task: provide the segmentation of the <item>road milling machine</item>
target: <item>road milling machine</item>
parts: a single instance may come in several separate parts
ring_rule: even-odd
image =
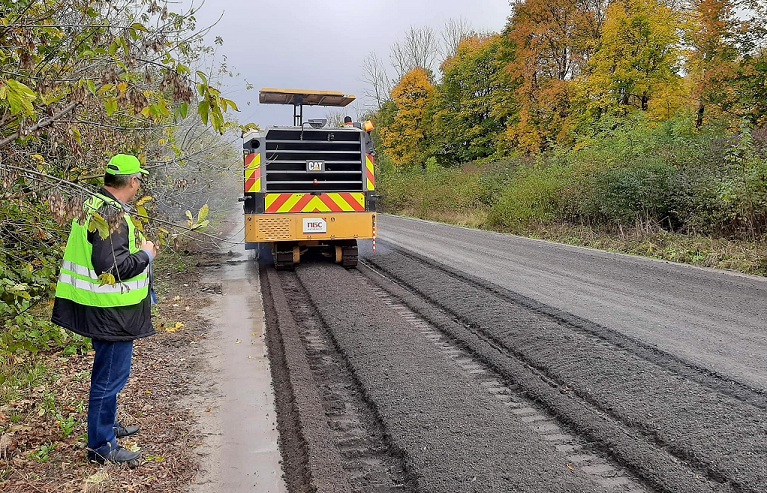
[[[303,121],[303,106],[346,107],[356,97],[337,92],[276,89],[261,89],[259,103],[292,105],[294,109],[294,126],[276,126],[243,134],[245,239],[246,249],[255,250],[261,263],[272,260],[277,269],[292,269],[308,251],[318,251],[347,268],[357,266],[359,240],[371,240],[375,243],[377,225],[374,162],[369,136],[364,129],[348,126],[337,128],[329,127],[325,119]]]

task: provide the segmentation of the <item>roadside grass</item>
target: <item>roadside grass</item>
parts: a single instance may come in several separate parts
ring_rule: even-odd
[[[705,267],[731,270],[752,275],[767,276],[767,234],[748,237],[742,233],[734,236],[669,232],[652,219],[633,221],[628,213],[624,219],[612,221],[593,221],[576,224],[568,221],[557,211],[572,198],[550,183],[558,180],[569,183],[570,178],[556,176],[557,167],[547,175],[542,168],[530,168],[526,173],[541,180],[521,182],[524,187],[509,184],[515,168],[507,163],[491,163],[483,166],[468,165],[458,168],[428,170],[412,169],[384,172],[379,176],[380,210],[384,212],[472,228],[492,231],[621,253],[642,256]],[[620,192],[615,197],[624,197]]]
[[[682,115],[659,125],[649,125],[640,114],[634,124],[608,125],[589,136],[584,135],[574,148],[554,148],[538,156],[510,155],[497,160],[483,160],[450,167],[396,167],[382,154],[378,170],[378,189],[382,211],[431,220],[702,266],[734,270],[753,275],[767,275],[767,130],[752,130],[745,125],[735,133],[713,124],[701,130],[692,126],[690,115]]]
[[[476,210],[463,208],[459,210],[419,210],[415,208],[407,208],[391,213],[449,224],[510,234],[531,238],[619,253],[641,256],[704,267],[734,271],[755,276],[767,276],[767,235],[751,240],[716,238],[700,235],[690,235],[668,232],[659,227],[639,224],[630,228],[602,228],[585,225],[559,224],[530,224],[512,231],[491,227],[488,222],[488,207],[478,206]]]
[[[642,226],[616,231],[600,231],[586,226],[564,225],[548,225],[526,231],[528,237],[619,253],[641,256],[704,267],[735,271],[750,275],[767,276],[767,236],[752,241],[670,233],[659,228],[649,230]]]

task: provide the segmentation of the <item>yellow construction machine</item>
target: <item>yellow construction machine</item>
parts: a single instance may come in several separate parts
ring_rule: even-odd
[[[303,105],[345,107],[356,97],[338,92],[279,89],[261,89],[259,99],[261,104],[281,104],[294,106],[294,126],[276,126],[261,130],[248,132],[243,135],[245,236],[246,248],[256,250],[258,258],[263,262],[272,261],[277,269],[292,269],[308,251],[316,250],[347,268],[356,267],[358,255],[357,240],[372,240],[375,245],[377,223],[375,187],[374,156],[366,129],[353,126],[329,127],[325,119],[303,121]]]

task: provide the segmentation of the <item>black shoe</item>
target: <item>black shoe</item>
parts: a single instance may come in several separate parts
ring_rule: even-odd
[[[108,462],[116,464],[121,464],[126,463],[129,467],[134,468],[139,465],[140,453],[138,452],[132,452],[118,445],[105,454],[97,452],[89,449],[87,454],[89,461],[94,461],[100,464],[104,464]]]
[[[140,427],[133,425],[125,426],[125,427],[118,423],[114,428],[116,438],[122,438],[134,435],[140,432]]]

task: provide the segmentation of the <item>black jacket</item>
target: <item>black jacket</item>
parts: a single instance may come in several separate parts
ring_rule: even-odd
[[[70,300],[61,298],[55,298],[52,316],[52,322],[76,333],[90,338],[111,341],[127,341],[149,336],[155,333],[151,320],[151,293],[141,302],[132,306],[104,308],[81,305]],[[123,222],[120,228],[105,239],[101,238],[98,232],[88,233],[88,241],[93,245],[92,260],[96,273],[100,274],[111,269],[116,278],[128,279],[141,273],[150,262],[148,254],[143,251],[131,254],[129,250],[127,225]],[[100,193],[109,197],[115,198],[103,188]]]

